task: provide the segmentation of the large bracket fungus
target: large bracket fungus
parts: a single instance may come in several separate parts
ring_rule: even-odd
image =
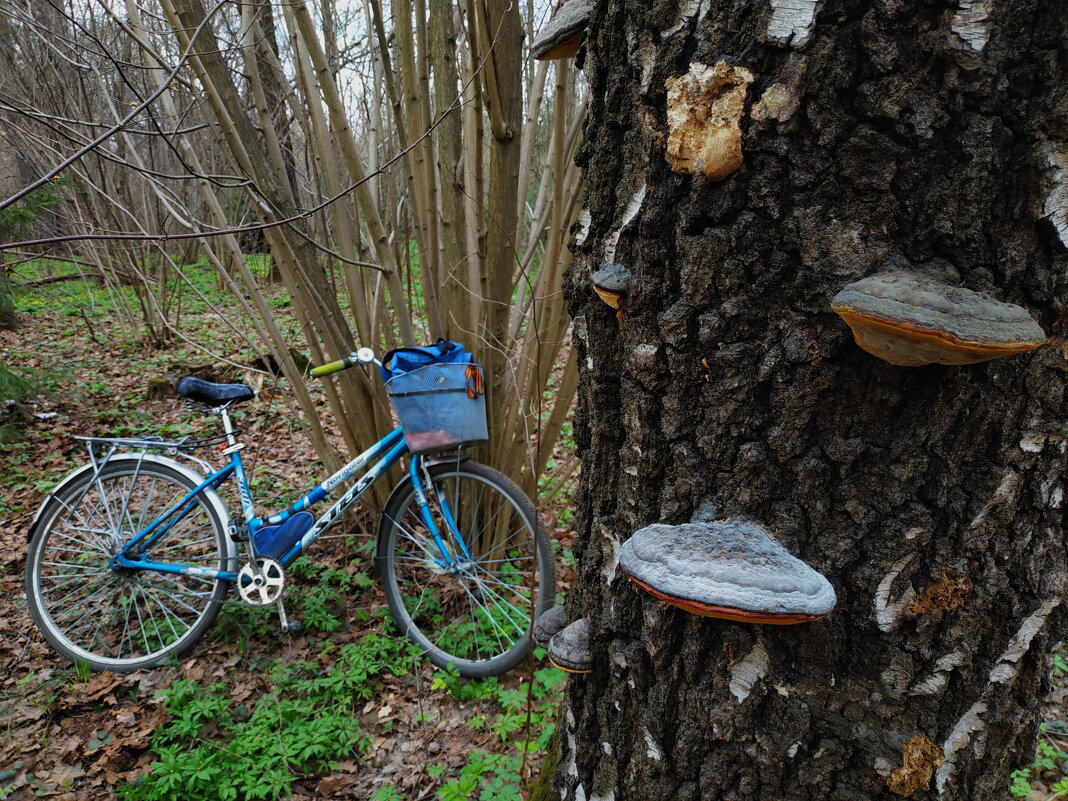
[[[563,606],[554,606],[537,617],[534,623],[532,634],[534,642],[538,647],[547,648],[552,637],[565,627],[566,619]]]
[[[751,623],[790,624],[816,620],[830,613],[836,604],[835,590],[824,576],[791,554],[758,523],[740,520],[709,520],[696,518],[692,523],[680,525],[653,524],[639,530],[621,546],[619,561],[621,568],[637,586],[668,604],[698,615]]]
[[[608,305],[619,313],[623,302],[634,282],[634,278],[624,265],[619,263],[613,263],[602,266],[591,274],[590,278],[592,286],[599,297]]]
[[[568,0],[537,35],[531,45],[531,55],[538,60],[551,60],[572,58],[577,54],[594,4],[592,0]]]
[[[739,168],[744,160],[741,146],[742,134],[740,122],[743,115],[747,91],[755,77],[749,70],[721,59],[712,67],[699,62],[691,63],[689,72],[681,77],[667,79],[667,118],[669,133],[666,149],[667,159],[672,171],[690,174],[700,172],[713,181],[722,180]]]
[[[898,257],[888,262],[883,271],[845,286],[832,300],[831,307],[852,329],[857,344],[870,353],[892,364],[903,366],[918,366],[932,363],[963,365],[1026,352],[1044,344],[1046,338],[1042,329],[1022,307],[996,300],[986,294],[950,284],[946,280],[956,270],[942,268],[942,275],[935,275]]]
[[[575,673],[591,673],[593,668],[593,659],[590,641],[589,624],[587,618],[581,618],[567,626],[554,635],[549,642],[548,651],[548,657],[554,665],[568,672]]]

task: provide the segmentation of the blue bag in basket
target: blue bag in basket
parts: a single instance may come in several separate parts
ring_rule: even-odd
[[[474,363],[473,355],[467,352],[462,344],[438,338],[436,343],[428,346],[399,348],[389,351],[383,359],[381,369],[384,382],[388,381],[397,375],[409,372],[428,365],[441,363],[458,364],[467,364]]]

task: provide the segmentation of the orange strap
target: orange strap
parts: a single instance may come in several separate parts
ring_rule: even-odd
[[[475,399],[485,393],[483,376],[479,366],[472,364],[466,366],[465,375],[468,382],[467,392],[468,398]]]

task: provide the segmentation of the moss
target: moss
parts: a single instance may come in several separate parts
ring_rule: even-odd
[[[536,780],[531,786],[527,801],[549,801],[551,795],[552,783],[559,757],[559,734],[560,730],[559,721],[560,716],[558,712],[556,727],[548,745],[545,759],[542,764],[540,772]]]

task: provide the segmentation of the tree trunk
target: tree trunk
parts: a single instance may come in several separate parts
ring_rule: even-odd
[[[587,169],[588,233],[580,233],[567,286],[581,370],[576,433],[584,469],[576,506],[578,576],[567,602],[568,619],[590,618],[595,670],[568,683],[551,797],[566,799],[764,800],[969,799],[1003,799],[1009,774],[1032,756],[1048,647],[1064,634],[1066,352],[1061,307],[1068,284],[1068,258],[1056,218],[1057,174],[1051,171],[1068,144],[1067,16],[1058,0],[857,3],[732,0],[716,3],[609,0],[596,4],[586,41],[591,110],[579,162]],[[650,522],[683,523],[706,500],[721,513],[762,521],[788,549],[828,577],[837,592],[837,609],[822,621],[794,626],[757,626],[691,616],[640,592],[617,567],[619,543]],[[842,286],[872,273],[895,250],[918,262],[938,255],[958,267],[963,285],[1024,306],[1052,339],[1033,353],[967,366],[894,367],[860,350],[829,302]],[[723,59],[754,74],[741,117],[743,164],[720,181],[674,171],[666,158],[668,79]],[[635,278],[619,319],[590,289],[589,272],[608,261],[622,261]],[[904,744],[919,734],[935,745],[903,769]]]

